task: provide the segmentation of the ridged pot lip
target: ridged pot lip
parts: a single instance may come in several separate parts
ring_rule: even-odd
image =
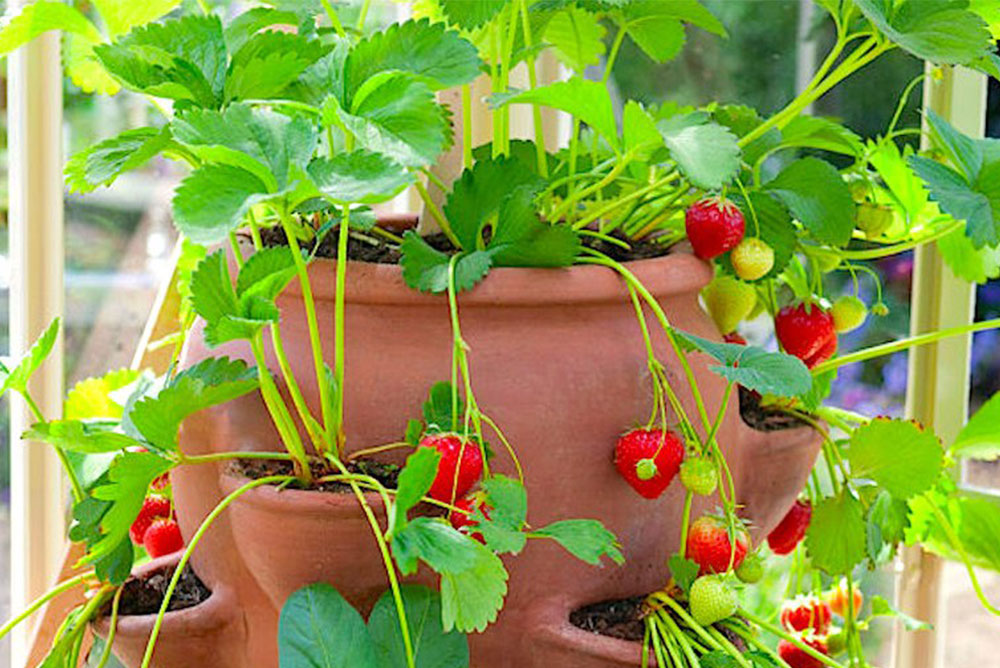
[[[174,611],[170,611],[165,614],[161,634],[169,634],[171,629],[179,627],[184,629],[193,628],[208,630],[219,630],[231,623],[237,615],[237,602],[233,591],[222,583],[216,583],[212,588],[209,597],[197,605]],[[120,615],[117,621],[116,636],[123,638],[138,637],[145,638],[149,635],[157,617],[157,612],[143,615]],[[150,561],[136,568],[132,573],[132,577],[142,577],[164,567],[176,567],[180,560],[182,552],[177,552]],[[93,621],[93,627],[102,637],[106,637],[110,622],[110,617],[104,616]]]
[[[327,521],[351,517],[363,517],[364,513],[354,493],[339,493],[315,490],[279,489],[272,485],[264,485],[250,490],[239,497],[233,503],[252,508],[259,512],[283,514],[292,522],[297,517],[307,516],[311,518],[319,517]],[[227,495],[232,493],[252,480],[247,477],[233,471],[224,466],[219,476],[219,482],[222,492]],[[363,492],[366,500],[375,513],[384,513],[384,504],[381,496],[374,492]]]
[[[594,265],[575,265],[562,268],[495,268],[475,287],[459,296],[462,306],[538,306],[622,303],[628,299],[628,290],[622,277],[610,268]],[[346,276],[346,299],[348,303],[411,306],[440,306],[446,302],[446,296],[417,292],[404,282],[401,265],[349,261]],[[654,295],[659,298],[697,292],[712,279],[712,267],[688,252],[672,252],[664,256],[627,262],[623,265]],[[336,261],[328,259],[320,259],[313,262],[309,269],[314,298],[318,301],[334,301]],[[300,299],[302,292],[297,280],[289,284],[281,298]]]
[[[532,616],[536,623],[536,628],[532,633],[534,640],[547,646],[550,651],[564,650],[568,655],[575,655],[598,659],[623,668],[641,665],[641,644],[587,631],[573,625],[568,618],[569,611],[575,608],[567,599],[558,598],[536,606]],[[654,657],[650,656],[650,666],[657,666]]]

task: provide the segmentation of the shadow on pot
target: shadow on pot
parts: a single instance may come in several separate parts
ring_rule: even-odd
[[[194,605],[166,613],[160,629],[151,664],[151,668],[191,668],[195,666],[218,668],[240,668],[249,664],[244,661],[245,628],[242,611],[231,588],[220,585],[206,594],[189,591],[176,591]],[[126,583],[120,606],[122,610],[158,607],[162,601],[162,592],[156,601],[149,594],[171,577],[182,553],[176,553],[152,561],[136,569],[129,581],[133,586]],[[144,614],[119,614],[113,645],[113,653],[128,668],[137,668],[141,664],[157,615],[155,611]],[[105,610],[105,615],[95,621],[92,628],[99,637],[106,639],[110,628],[109,610]],[[197,580],[193,575],[187,581]],[[208,595],[199,602],[193,601]]]

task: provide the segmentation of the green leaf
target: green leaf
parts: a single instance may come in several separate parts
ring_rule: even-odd
[[[933,625],[929,623],[921,621],[906,614],[894,608],[884,597],[876,595],[871,598],[871,616],[876,617],[885,616],[898,618],[902,623],[905,629],[910,632],[921,630],[933,630]]]
[[[966,234],[964,229],[958,229],[937,240],[938,249],[955,276],[969,282],[983,284],[990,280],[1000,277],[1000,247],[992,248],[987,246],[977,249]]]
[[[950,447],[949,452],[953,457],[989,461],[994,461],[1000,457],[1000,393],[997,393],[981,407],[972,417],[958,435],[955,441]]]
[[[390,525],[392,532],[398,531],[408,522],[407,513],[422,500],[432,485],[437,472],[441,454],[433,448],[423,447],[415,450],[407,459],[406,463],[399,476],[395,501],[391,509]]]
[[[740,148],[736,138],[729,129],[709,121],[706,115],[695,113],[658,121],[657,126],[674,160],[681,171],[694,186],[715,191],[730,182],[736,175],[740,166]]]
[[[987,195],[974,188],[963,175],[953,169],[928,158],[920,156],[910,156],[907,162],[919,178],[923,180],[929,191],[931,199],[937,202],[942,211],[957,219],[966,221],[966,234],[972,242],[974,248],[979,249],[985,246],[996,247],[1000,242],[1000,197],[993,203]]]
[[[864,559],[866,554],[866,527],[862,504],[847,491],[843,491],[840,495],[823,499],[814,506],[812,518],[805,539],[806,550],[812,562],[813,566],[832,576],[845,575]]]
[[[496,107],[501,107],[511,104],[533,104],[565,111],[595,130],[616,150],[619,146],[618,133],[612,102],[606,87],[601,83],[576,77],[569,80],[556,83],[526,91],[493,95],[490,103]]]
[[[531,536],[551,538],[557,542],[573,556],[591,565],[601,565],[601,558],[606,557],[618,565],[624,564],[624,558],[617,539],[614,534],[607,530],[600,521],[589,519],[575,519],[558,521],[532,532]]]
[[[559,267],[573,264],[582,247],[578,233],[569,226],[560,224],[550,225],[540,220],[534,203],[535,191],[531,186],[523,186],[514,190],[502,203],[492,230],[492,237],[487,245],[487,250],[493,252],[493,264],[497,266],[528,267]]]
[[[413,181],[413,177],[398,164],[383,156],[360,148],[350,153],[340,153],[331,158],[318,158],[309,165],[308,173],[319,193],[334,203],[356,203],[373,204],[391,199]]]
[[[424,292],[440,293],[448,290],[448,280],[450,256],[433,248],[419,235],[411,230],[406,232],[401,246],[403,278],[411,288]],[[454,275],[455,291],[459,292],[470,289],[483,278],[492,266],[492,252],[478,250],[461,254],[455,264]]]
[[[553,16],[546,27],[543,39],[554,46],[557,58],[570,69],[581,74],[589,66],[599,63],[601,55],[605,53],[604,40],[605,30],[594,14],[571,5]]]
[[[875,563],[881,562],[885,556],[891,557],[895,555],[897,544],[904,539],[906,529],[908,525],[908,506],[906,502],[895,498],[885,490],[880,490],[869,508],[867,518],[866,545],[869,558]]]
[[[865,148],[861,138],[849,129],[842,125],[828,118],[809,116],[797,116],[781,130],[781,146],[818,149],[855,157],[861,156]]]
[[[678,553],[674,553],[668,560],[668,566],[671,576],[679,587],[686,593],[690,591],[691,584],[697,579],[700,569],[699,563],[683,557]]]
[[[483,487],[486,493],[485,503],[488,508],[489,518],[479,506],[473,514],[472,519],[478,523],[474,530],[482,535],[488,548],[497,553],[520,553],[527,541],[527,537],[523,532],[527,514],[527,494],[520,481],[501,475],[495,475],[483,480]]]
[[[96,43],[76,33],[65,33],[63,37],[63,47],[62,54],[64,71],[74,85],[81,89],[86,94],[96,93],[106,95],[113,95],[120,91],[121,87],[117,81],[111,77],[97,58],[94,49]]]
[[[812,378],[806,366],[796,357],[781,352],[768,352],[758,347],[714,342],[674,328],[674,334],[692,348],[708,354],[723,365],[711,367],[711,371],[731,381],[762,394],[768,394],[786,397],[794,397],[808,392],[812,386]]]
[[[0,397],[9,391],[14,391],[24,394],[27,390],[27,385],[30,379],[46,359],[53,349],[60,326],[60,320],[58,317],[54,319],[12,370],[8,370],[4,365],[0,363]]]
[[[830,395],[833,383],[836,379],[837,373],[835,369],[830,371],[813,375],[812,380],[812,385],[809,391],[797,397],[801,403],[801,408],[807,412],[812,413],[819,409],[826,398]]]
[[[153,480],[170,470],[175,465],[171,461],[149,452],[124,452],[115,459],[108,472],[108,483],[94,488],[92,495],[94,499],[111,503],[100,519],[100,538],[91,545],[86,555],[81,559],[81,563],[95,563],[107,557],[112,557],[119,551],[123,551],[121,544],[129,541],[128,531],[138,514]]]
[[[664,147],[665,145],[654,120],[648,111],[638,102],[630,100],[625,103],[623,111],[623,120],[622,125],[624,150],[636,152],[637,160],[648,161],[656,150]]]
[[[854,205],[849,189],[836,169],[828,163],[814,157],[807,157],[792,162],[772,180],[764,185],[764,189],[773,194],[787,206],[792,213],[806,228],[813,238],[820,242],[838,246],[846,245],[850,240],[855,226],[854,217]]]
[[[172,204],[175,226],[191,241],[201,244],[213,244],[224,240],[230,232],[238,228],[251,206],[269,198],[268,186],[252,173],[238,167],[222,164],[209,164],[196,170],[186,177],[176,189]]]
[[[673,0],[669,2],[631,2],[624,7],[625,27],[629,35],[642,50],[652,59],[657,62],[665,62],[675,57],[683,47],[685,40],[685,34],[681,21],[695,25],[720,36],[726,36],[726,31],[722,25],[711,13],[695,0]]]
[[[740,668],[741,664],[737,659],[727,652],[723,650],[715,650],[701,656],[698,660],[700,668]]]
[[[445,109],[437,103],[434,92],[426,83],[407,73],[393,72],[376,76],[357,93],[349,113],[342,109],[337,110],[340,121],[357,140],[359,146],[384,155],[404,166],[411,167],[427,166],[435,162],[439,156],[452,143],[451,126]]]
[[[926,114],[931,136],[936,146],[943,150],[954,167],[963,174],[968,182],[974,182],[982,169],[984,157],[981,145],[971,138],[961,133],[932,109],[927,109]]]
[[[292,250],[286,246],[268,247],[257,251],[245,261],[239,272],[235,292],[238,299],[244,301],[249,298],[260,298],[272,303],[297,273]],[[228,270],[225,275],[228,279]]]
[[[140,377],[141,372],[129,369],[120,369],[108,373],[103,376],[89,378],[78,382],[67,394],[64,404],[64,418],[72,420],[93,419],[98,418],[119,420],[123,414],[123,402],[119,402],[113,394],[134,383]]]
[[[107,71],[125,86],[135,91],[155,96],[190,102],[202,107],[217,108],[222,100],[227,64],[227,56],[221,21],[217,15],[190,15],[142,26],[110,44],[102,44],[95,47],[94,52]]]
[[[281,609],[278,626],[278,646],[279,662],[282,668],[375,668],[379,666],[369,632],[360,614],[328,583],[316,583],[298,590],[287,599]]]
[[[418,560],[423,561],[441,576],[442,614],[443,628],[449,631],[454,628],[465,632],[482,630],[496,618],[506,594],[508,574],[499,558],[484,546],[440,520],[418,516],[392,537],[392,552],[400,569],[405,575],[415,572]]]
[[[43,442],[64,450],[87,454],[113,452],[137,445],[136,441],[130,437],[114,431],[116,425],[105,422],[88,422],[77,420],[54,420],[49,422],[37,423],[22,434],[20,439]]]
[[[65,169],[66,179],[71,191],[85,193],[93,191],[98,187],[110,185],[123,173],[137,169],[162,152],[173,143],[168,130],[151,127],[143,127],[126,131],[114,137],[92,145],[86,149],[75,154],[67,163]]]
[[[254,99],[267,99],[277,96],[312,64],[325,54],[326,48],[317,40],[312,40],[300,35],[276,31],[268,31],[251,36],[234,54],[225,80],[224,95],[226,101]]]
[[[92,43],[102,40],[101,34],[90,20],[78,10],[61,2],[38,0],[38,1],[27,4],[0,29],[0,54],[9,53],[48,31],[57,30],[80,35]]]
[[[895,497],[904,500],[921,493],[930,488],[938,478],[943,466],[943,450],[937,437],[931,432],[910,421],[877,418],[853,432],[847,454],[853,476],[873,480]]]
[[[243,45],[262,30],[271,26],[280,25],[294,26],[299,24],[299,15],[292,11],[281,10],[271,7],[252,7],[232,19],[225,28],[224,34],[229,53],[238,53]]]
[[[438,593],[426,587],[415,585],[403,585],[400,589],[413,651],[413,668],[468,668],[470,659],[467,639],[463,634],[453,631],[445,632],[442,623],[441,598]],[[400,629],[400,622],[392,592],[388,590],[376,603],[368,622],[368,629],[373,642],[379,668],[409,668]]]
[[[437,432],[448,432],[456,430],[458,426],[455,422],[455,416],[462,416],[465,412],[464,400],[459,396],[457,404],[453,406],[453,390],[450,382],[437,382],[430,388],[428,400],[421,406],[428,431]]]
[[[410,21],[393,25],[362,40],[352,48],[345,63],[345,95],[341,101],[346,108],[356,91],[373,75],[379,72],[395,70],[412,73],[436,90],[457,86],[469,82],[479,74],[480,61],[476,47],[453,31],[447,30],[443,24],[431,24],[428,20]]]
[[[149,23],[164,16],[174,10],[181,4],[181,0],[150,0],[146,2],[137,3],[132,0],[94,0],[94,6],[100,15],[112,38],[128,32],[135,27]]]
[[[109,658],[108,662],[102,665],[99,663],[106,646],[106,641],[101,637],[94,634],[93,644],[89,653],[87,661],[83,668],[126,668],[122,662],[112,653]]]
[[[1000,504],[988,497],[972,496],[963,493],[955,494],[949,497],[941,493],[924,495],[911,500],[910,528],[907,532],[907,541],[910,545],[918,541],[924,549],[954,560],[962,559],[958,547],[952,541],[950,533],[954,533],[960,544],[961,549],[974,565],[1000,572]],[[931,504],[935,504],[951,526],[952,532],[944,531],[937,513],[932,510]]]
[[[897,3],[891,0],[854,0],[855,4],[876,27],[888,38],[913,55],[938,64],[964,64],[983,56],[991,50],[992,38],[983,19],[967,9],[968,3],[963,0],[905,0]]]
[[[147,397],[136,403],[128,415],[132,423],[152,449],[167,452],[175,452],[178,447],[177,438],[180,425],[187,417],[207,408],[227,402],[256,390],[259,384],[256,369],[247,367],[244,362],[223,357],[206,359],[176,375],[155,397]]]
[[[488,22],[502,10],[509,0],[479,0],[472,2],[465,0],[439,0],[440,7],[449,22],[463,29],[472,29],[477,28]]]

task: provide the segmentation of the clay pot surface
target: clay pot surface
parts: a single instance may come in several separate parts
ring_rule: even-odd
[[[191,668],[195,667],[230,668],[249,668],[243,648],[245,643],[240,602],[230,587],[216,586],[207,600],[193,607],[167,613],[161,626],[150,665],[154,668]],[[129,668],[140,667],[157,614],[119,616],[113,646],[113,653]],[[136,569],[132,575],[141,578],[165,566],[175,566],[179,560],[180,552],[151,561]],[[103,617],[92,625],[96,634],[107,639],[111,618]]]
[[[564,629],[570,610],[588,603],[649,593],[665,584],[667,559],[677,548],[684,493],[677,481],[655,502],[640,498],[618,475],[611,461],[614,442],[621,433],[647,419],[652,406],[652,391],[640,329],[624,282],[613,270],[594,266],[576,266],[564,269],[494,269],[484,281],[458,299],[463,336],[470,348],[472,382],[478,403],[504,430],[525,467],[530,523],[535,527],[568,518],[598,518],[620,538],[626,565],[596,568],[575,560],[551,541],[532,541],[517,558],[504,558],[511,575],[506,606],[496,625],[472,638],[472,665],[483,668],[532,665],[531,631],[541,624]],[[399,266],[350,263],[347,271],[346,416],[348,451],[400,440],[409,418],[418,417],[430,385],[450,377],[452,341],[446,297],[418,293],[405,286]],[[819,440],[807,429],[758,433],[741,422],[734,392],[717,438],[735,476],[737,493],[759,541],[779,521],[804,484],[819,447]],[[196,555],[197,569],[235,581],[240,596],[256,596],[246,577],[276,583],[268,598],[276,605],[293,580],[321,575],[315,565],[340,548],[321,536],[347,535],[298,513],[284,514],[284,522],[303,538],[288,546],[274,544],[253,555],[243,545],[251,533],[261,534],[254,504],[275,492],[261,488],[259,495],[229,510],[233,532],[217,532]],[[711,279],[711,267],[690,255],[677,254],[627,264],[663,307],[674,327],[718,341],[719,335],[698,304],[698,290]],[[187,421],[182,432],[182,448],[192,454],[225,450],[275,451],[281,447],[260,400],[252,395]],[[300,287],[294,281],[279,298],[282,336],[295,373],[312,408],[319,406]],[[223,495],[210,473],[180,470],[173,474],[181,522],[186,536]],[[333,357],[334,262],[318,260],[310,268],[327,360]],[[320,578],[336,582],[343,572],[362,582],[385,577],[380,557],[354,558],[371,550],[354,545]],[[690,418],[699,421],[680,366],[651,313],[647,313],[656,350]],[[726,383],[709,371],[705,355],[690,356],[710,414],[721,402]],[[248,346],[237,342],[208,351],[197,332],[189,340],[186,365],[222,353],[253,363]],[[559,601],[543,622],[531,607],[549,596]],[[512,475],[514,470],[500,448],[493,469]],[[715,508],[719,500],[702,498],[695,503],[695,515]],[[364,518],[348,519],[359,542]],[[293,551],[301,565],[275,557]],[[306,501],[320,515],[325,501]],[[284,568],[300,570],[296,576],[278,574]]]

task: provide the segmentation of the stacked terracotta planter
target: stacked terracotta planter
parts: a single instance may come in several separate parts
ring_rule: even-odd
[[[459,301],[464,336],[469,344],[474,387],[480,406],[504,428],[525,467],[531,525],[569,518],[598,518],[620,538],[626,565],[596,568],[575,560],[551,541],[531,541],[521,556],[504,559],[510,571],[509,593],[498,621],[483,633],[470,636],[473,667],[488,668],[638,666],[639,645],[583,632],[569,623],[569,612],[585,604],[647,593],[665,584],[667,557],[677,549],[684,493],[676,483],[657,501],[642,500],[617,476],[610,457],[619,433],[649,415],[652,393],[640,331],[624,284],[613,271],[589,265],[561,270],[498,269]],[[260,488],[237,501],[208,533],[193,556],[193,568],[214,593],[202,606],[168,615],[153,663],[160,668],[202,665],[277,668],[276,630],[279,607],[290,592],[315,581],[329,581],[364,612],[388,586],[368,525],[353,496]],[[416,417],[430,385],[450,375],[451,337],[446,298],[416,293],[404,284],[398,265],[349,264],[347,294],[347,439],[349,451],[400,439],[408,418]],[[734,395],[718,438],[735,477],[738,497],[759,538],[777,523],[803,486],[818,449],[818,441],[804,428],[762,434],[743,424]],[[182,447],[189,455],[235,450],[274,451],[280,445],[260,398],[251,396],[193,417],[183,426]],[[675,327],[716,339],[714,328],[697,303],[698,292],[712,277],[708,264],[680,253],[628,265],[660,302]],[[174,495],[184,535],[191,536],[207,513],[239,483],[219,465],[184,467],[173,474]],[[294,282],[279,299],[285,345],[311,406],[318,404],[300,290]],[[320,326],[332,359],[334,262],[318,261],[310,269],[320,313]],[[115,646],[130,663],[149,630],[151,619],[135,618],[122,625]],[[693,357],[696,375],[711,411],[722,399],[725,383],[708,371],[705,357]],[[222,354],[252,362],[248,348],[237,344],[208,351],[196,331],[184,363]],[[674,387],[685,388],[680,370],[662,337],[656,341]],[[194,663],[184,659],[218,647],[218,662]],[[712,509],[718,501],[705,499],[694,512]],[[494,468],[512,473],[500,455]],[[418,577],[433,585],[430,573]]]

